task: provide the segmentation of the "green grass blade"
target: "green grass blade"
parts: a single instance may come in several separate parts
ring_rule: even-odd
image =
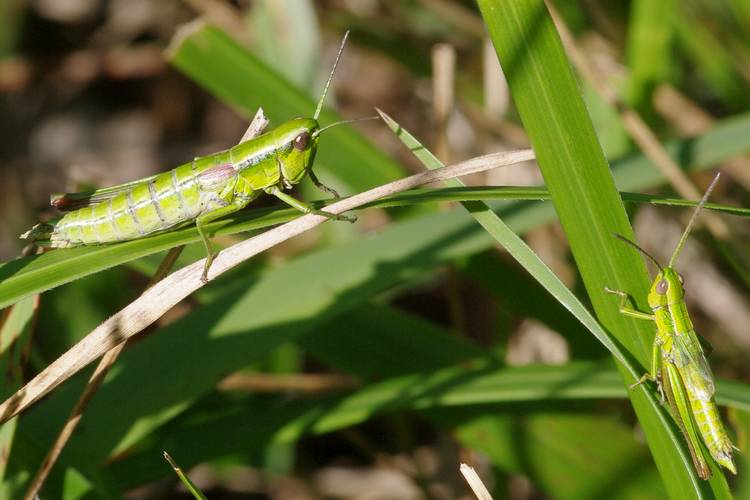
[[[676,2],[672,0],[666,0],[655,2],[648,0],[637,0],[631,3],[627,45],[627,65],[630,70],[628,82],[628,97],[631,105],[643,112],[651,109],[650,100],[654,87],[668,78],[671,69],[672,55],[672,43],[674,34]]]
[[[169,61],[181,71],[226,103],[242,111],[246,116],[252,117],[258,107],[263,107],[273,126],[298,116],[312,116],[315,106],[314,100],[237,43],[221,30],[211,25],[190,25],[187,31],[177,35],[168,53]],[[401,168],[351,127],[343,126],[331,129],[323,134],[316,158],[316,172],[323,172],[322,178],[335,177],[338,182],[333,183],[357,192],[401,177],[404,173]],[[319,122],[324,125],[341,119],[338,115],[324,108]]]
[[[162,453],[164,457],[167,461],[186,488],[193,496],[197,500],[207,500],[206,496],[200,490],[190,479],[182,470],[166,451]]]
[[[361,423],[378,416],[399,411],[431,411],[437,409],[473,407],[484,405],[499,412],[512,412],[519,405],[542,402],[552,408],[559,402],[617,400],[626,398],[628,390],[622,385],[621,376],[606,362],[574,362],[559,366],[545,365],[505,366],[484,362],[475,362],[425,372],[394,376],[343,396],[323,397],[313,401],[288,401],[284,404],[256,406],[248,405],[240,412],[214,416],[207,421],[168,429],[162,439],[174,444],[173,451],[181,456],[192,457],[195,462],[209,460],[237,450],[262,449],[262,442],[271,438],[292,442],[306,435],[327,433]],[[110,465],[113,472],[129,488],[159,478],[159,442]],[[720,379],[717,386],[720,399],[732,392],[741,397],[730,405],[745,410],[750,404],[750,386]],[[210,436],[221,435],[223,439],[217,440]]]
[[[428,203],[453,201],[506,200],[549,201],[551,198],[549,192],[544,186],[455,186],[446,188],[421,188],[394,195],[367,206],[380,207],[391,207],[409,205],[420,202]],[[660,206],[687,207],[696,207],[700,202],[662,195],[625,192],[620,192],[622,201],[627,202]],[[713,203],[705,203],[704,208],[725,214],[746,218],[750,218],[750,209],[742,207],[736,207]]]
[[[39,296],[33,295],[20,301],[4,312],[0,318],[0,373],[4,374],[0,392],[3,400],[24,385],[24,363],[35,320],[38,314]],[[13,446],[15,434],[18,423],[18,416],[0,426],[0,457],[4,457],[0,462],[0,497],[12,497],[12,482],[7,480],[6,471]]]
[[[464,207],[500,245],[504,248],[552,295],[582,323],[620,362],[627,366],[632,376],[637,380],[639,371],[630,358],[602,327],[577,298],[523,241],[484,203],[479,201],[461,202]],[[381,116],[390,128],[428,169],[442,168],[443,164],[413,136],[390,117],[381,112]],[[460,180],[454,179],[445,183],[451,186],[464,186]]]
[[[606,286],[628,291],[642,308],[649,283],[644,263],[639,255],[618,245],[612,235],[618,233],[632,238],[632,230],[581,96],[577,84],[553,23],[542,0],[479,0],[479,5],[523,123],[534,147],[539,165],[590,299],[600,321],[622,346],[644,366],[648,365],[652,328],[651,324],[641,324],[620,314],[615,300],[602,291]],[[706,485],[696,476],[681,436],[665,411],[642,391],[632,391],[631,400],[666,488],[672,498],[701,498],[710,493],[720,497],[730,497],[724,476],[717,475]],[[626,375],[626,384],[635,381]]]

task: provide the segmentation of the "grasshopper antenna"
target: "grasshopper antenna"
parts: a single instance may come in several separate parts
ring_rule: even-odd
[[[331,71],[322,93],[320,100],[318,101],[316,109],[312,119],[317,120],[319,117],[320,113],[335,71],[340,59],[345,45],[350,32],[351,31],[347,30],[343,37],[335,60]]]
[[[711,193],[718,181],[721,173],[717,173],[696,208],[689,222],[670,259],[668,266],[672,267],[676,261],[677,257],[679,254],[696,221],[698,216],[708,199]]]
[[[379,116],[369,116],[365,117],[353,119],[343,120],[329,124],[319,129],[312,134],[314,138],[324,131],[333,127],[340,125],[346,124],[363,121],[374,120],[379,119]]]
[[[660,272],[663,272],[663,269],[659,262],[650,254],[638,245],[632,241],[622,235],[615,233],[614,236],[624,242],[630,245],[652,261],[656,265]]]

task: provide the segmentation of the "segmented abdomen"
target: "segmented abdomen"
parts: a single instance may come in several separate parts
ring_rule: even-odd
[[[688,393],[689,400],[694,418],[703,440],[712,456],[715,460],[733,470],[732,457],[732,452],[733,446],[727,434],[719,415],[717,406],[712,398],[708,401],[695,398],[692,394]]]
[[[191,162],[157,176],[151,181],[136,185],[102,202],[67,213],[56,223],[50,238],[53,247],[65,247],[122,241],[134,239],[169,228],[186,221],[194,219],[202,210],[200,184],[197,179],[200,171],[205,170],[205,166]]]

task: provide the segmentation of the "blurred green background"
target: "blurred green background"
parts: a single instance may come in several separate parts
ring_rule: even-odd
[[[78,428],[41,491],[40,498],[189,498],[161,454],[166,449],[210,498],[329,499],[424,499],[473,498],[457,469],[461,461],[474,465],[495,498],[663,498],[675,488],[656,468],[624,386],[605,348],[456,204],[429,202],[360,211],[358,224],[330,223],[278,246],[221,277],[173,309],[125,351],[90,404]],[[497,151],[544,145],[528,137],[491,44],[482,14],[474,2],[445,0],[274,0],[260,1],[184,0],[6,0],[0,7],[0,215],[0,297],[5,308],[0,336],[3,400],[100,323],[138,296],[170,246],[196,240],[191,232],[112,248],[64,250],[15,261],[23,246],[17,235],[54,213],[48,205],[49,193],[116,184],[151,175],[237,143],[259,105],[274,124],[312,113],[345,29],[352,30],[321,123],[372,115],[375,107],[383,109],[446,163]],[[554,4],[589,61],[644,120],[703,192],[717,167],[725,174],[711,201],[747,207],[750,189],[750,3],[744,0],[595,1],[556,0]],[[738,447],[739,475],[728,482],[735,497],[750,498],[746,459],[750,404],[750,283],[747,221],[723,215],[731,236],[720,242],[699,228],[677,265],[687,282],[687,301],[697,328],[714,346],[709,360],[717,377],[723,416]],[[424,169],[380,120],[337,128],[322,137],[314,171],[345,196]],[[0,498],[21,498],[91,373],[91,366],[0,430]],[[617,108],[608,104],[577,74],[582,97],[619,189],[679,198],[627,134]],[[584,280],[550,202],[500,200],[491,204],[560,279],[588,305]],[[690,209],[626,203],[639,244],[666,262],[681,232]],[[545,183],[532,162],[466,178],[469,185],[527,186]],[[249,210],[226,223],[214,242],[224,247],[259,230],[254,221],[266,212]],[[188,245],[177,266],[203,258],[202,245]],[[300,199],[322,198],[308,180],[295,190]],[[251,208],[276,207],[275,201],[262,197]],[[200,17],[209,25],[183,27]]]

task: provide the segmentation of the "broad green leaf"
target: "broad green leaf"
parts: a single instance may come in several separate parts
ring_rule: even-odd
[[[254,41],[258,46],[260,55],[266,63],[299,87],[312,90],[316,75],[323,77],[323,84],[329,70],[328,68],[320,68],[321,37],[313,2],[309,0],[265,0],[253,3],[246,16],[246,21],[254,32]],[[311,91],[306,93],[317,98]]]
[[[319,361],[341,372],[374,381],[383,377],[430,370],[465,362],[481,356],[483,350],[464,339],[451,334],[424,320],[389,307],[377,305],[366,305],[348,313],[344,314],[301,336],[297,341],[304,350]]]
[[[562,366],[534,365],[510,367],[484,361],[422,373],[409,374],[390,378],[344,396],[332,396],[310,400],[293,400],[277,401],[270,405],[267,397],[255,402],[248,401],[224,415],[216,413],[165,428],[160,438],[174,453],[195,460],[183,462],[184,467],[233,453],[238,449],[251,450],[262,449],[269,441],[292,442],[305,435],[327,433],[364,422],[375,417],[401,411],[479,407],[481,413],[516,414],[521,408],[530,412],[540,408],[549,408],[562,401],[566,407],[576,401],[596,401],[625,398],[628,394],[617,372],[610,368],[610,363],[594,362],[573,362]],[[110,464],[111,473],[122,486],[130,488],[164,476],[157,465],[162,461],[157,443]],[[742,408],[750,405],[750,386],[742,384]],[[719,400],[723,399],[726,385],[735,383],[720,380],[718,384]]]
[[[665,492],[646,449],[632,440],[632,429],[613,418],[601,414],[583,413],[574,407],[566,412],[534,412],[524,415],[504,415],[500,418],[490,415],[480,415],[466,420],[457,432],[457,437],[473,450],[480,451],[503,469],[527,476],[550,497],[558,499],[606,498],[611,499],[663,499]],[[448,418],[454,413],[453,419],[461,419],[460,412],[448,412]]]
[[[641,308],[649,284],[644,262],[633,252],[627,252],[615,243],[612,232],[632,237],[632,231],[609,168],[598,142],[567,58],[543,0],[479,0],[479,5],[525,129],[531,140],[546,184],[592,304],[602,324],[628,352],[644,366],[648,365],[652,325],[641,324],[620,314],[615,301],[602,291],[606,286],[629,291]],[[644,391],[634,391],[631,395],[632,402],[667,490],[673,498],[700,498],[707,494],[730,497],[724,476],[716,474],[708,484],[701,481],[694,471],[682,437],[663,408]],[[621,368],[627,383],[632,383],[633,368]]]

